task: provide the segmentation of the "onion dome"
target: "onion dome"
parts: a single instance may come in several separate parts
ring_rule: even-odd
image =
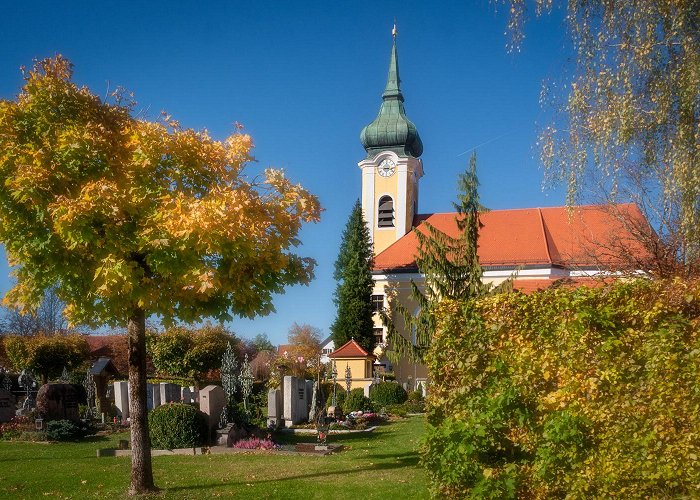
[[[409,156],[417,158],[423,153],[423,146],[416,127],[406,116],[403,103],[404,99],[400,89],[400,82],[395,32],[391,55],[387,83],[382,96],[383,101],[378,114],[374,121],[363,129],[359,138],[369,157],[373,157],[381,151],[390,150],[401,156]]]

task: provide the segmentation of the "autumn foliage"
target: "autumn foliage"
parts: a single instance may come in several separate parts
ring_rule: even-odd
[[[190,322],[204,315],[230,320],[231,312],[247,316],[272,311],[271,295],[288,283],[307,282],[312,274],[313,262],[288,252],[302,223],[319,219],[319,207],[316,199],[277,170],[267,169],[259,182],[248,179],[242,169],[251,158],[252,138],[238,131],[224,141],[213,140],[206,131],[186,130],[168,116],[157,122],[134,118],[121,100],[111,104],[72,82],[71,64],[60,56],[37,63],[25,76],[25,85],[16,101],[0,101],[0,236],[16,278],[16,286],[5,296],[5,303],[23,309],[37,307],[47,287],[57,285],[57,295],[67,304],[66,315],[73,323],[122,324],[135,306],[168,321],[177,318]]]
[[[700,374],[700,282],[638,280],[594,289],[555,289],[526,295],[514,293],[486,297],[471,304],[447,301],[438,307],[439,330],[428,356],[431,384],[428,400],[428,431],[422,454],[435,495],[456,498],[642,498],[698,497],[700,481],[700,395],[696,389]]]

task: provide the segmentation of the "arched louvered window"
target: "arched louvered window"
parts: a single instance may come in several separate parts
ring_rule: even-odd
[[[394,227],[394,214],[393,201],[390,196],[384,196],[380,198],[378,205],[378,227]]]

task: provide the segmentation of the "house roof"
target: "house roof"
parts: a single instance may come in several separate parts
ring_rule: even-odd
[[[370,357],[374,357],[369,354],[353,339],[352,339],[328,355],[331,358],[349,358]]]
[[[639,208],[634,204],[621,204],[611,208],[604,205],[577,206],[571,209],[564,207],[494,210],[479,215],[482,225],[479,234],[478,258],[483,267],[555,266],[568,268],[585,267],[614,267],[621,264],[620,257],[615,255],[613,247],[623,244],[628,251],[645,252],[641,244],[633,237],[631,224],[648,226]],[[417,272],[415,261],[418,243],[415,231],[426,232],[425,222],[454,238],[459,234],[456,222],[457,213],[418,214],[414,220],[414,228],[375,257],[374,272]]]

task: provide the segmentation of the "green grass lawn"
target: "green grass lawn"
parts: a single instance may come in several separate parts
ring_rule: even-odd
[[[327,456],[308,456],[263,454],[238,454],[195,456],[166,456],[153,458],[155,481],[162,491],[158,498],[191,498],[228,497],[251,498],[331,498],[335,499],[398,498],[428,498],[426,474],[418,464],[417,444],[424,431],[424,417],[412,417],[380,427],[370,434],[331,436],[330,442],[346,444],[346,449],[338,454]],[[129,482],[130,457],[96,457],[96,449],[114,447],[123,434],[106,438],[78,443],[45,444],[14,442],[0,442],[0,498],[124,498]],[[314,437],[309,436],[300,440],[312,441]]]

